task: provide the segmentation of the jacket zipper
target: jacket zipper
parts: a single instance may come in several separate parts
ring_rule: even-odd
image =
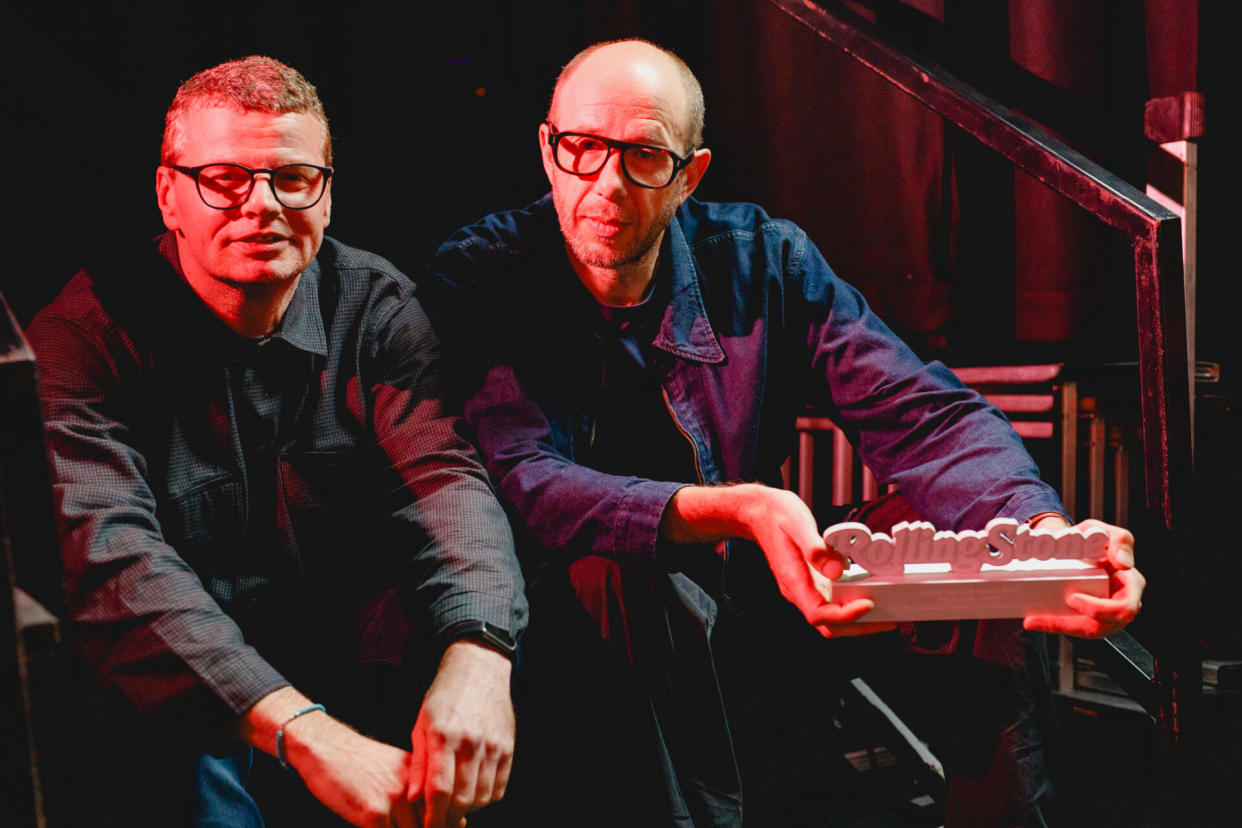
[[[700,460],[696,442],[681,424],[671,404],[667,388],[661,386],[662,395],[669,413],[674,424],[678,430],[689,443],[692,450],[692,454],[697,478],[699,485],[705,485],[705,480],[700,467]]]
[[[666,407],[675,426],[690,444],[697,478],[700,485],[706,485],[700,465],[700,458],[696,442],[682,425],[672,405],[667,388],[662,385],[661,390]],[[719,594],[732,606],[726,590],[727,548],[727,541],[721,541],[717,546],[717,553],[721,561],[719,580]]]

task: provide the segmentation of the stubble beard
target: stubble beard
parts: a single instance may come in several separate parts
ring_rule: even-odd
[[[301,248],[288,250],[288,254],[269,258],[253,258],[237,252],[221,257],[216,263],[218,272],[213,275],[218,280],[239,290],[255,289],[260,291],[268,290],[298,278],[303,271],[311,265],[318,251],[317,245],[307,256]]]
[[[618,249],[596,241],[584,239],[577,233],[575,227],[560,219],[562,233],[576,259],[587,266],[600,268],[617,269],[633,264],[643,259],[659,239],[673,218],[679,205],[674,201],[666,206],[656,221],[651,224],[646,233],[626,247]]]

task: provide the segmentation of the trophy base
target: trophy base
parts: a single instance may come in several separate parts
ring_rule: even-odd
[[[1064,601],[1074,591],[1100,597],[1109,595],[1109,575],[1104,569],[1062,560],[1044,562],[1031,561],[1004,567],[986,567],[978,573],[964,576],[945,571],[927,571],[929,566],[908,564],[904,575],[877,576],[856,565],[850,566],[839,580],[831,581],[812,570],[817,587],[835,603],[842,604],[861,598],[870,598],[876,606],[859,621],[912,621],[1020,618],[1032,613],[1064,615],[1074,614]]]

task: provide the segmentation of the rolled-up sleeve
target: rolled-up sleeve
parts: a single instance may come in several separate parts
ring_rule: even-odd
[[[805,316],[805,340],[814,374],[828,380],[816,385],[810,402],[842,426],[866,463],[883,483],[897,484],[919,515],[943,528],[979,528],[996,516],[1024,519],[1041,511],[1065,511],[1054,490],[1041,481],[1038,468],[1004,415],[973,390],[965,387],[943,363],[923,361],[873,313],[857,290],[838,278],[800,230],[784,253],[794,295],[798,296]]]
[[[367,380],[374,407],[373,421],[376,443],[406,496],[398,497],[393,517],[416,527],[426,542],[410,556],[413,570],[406,586],[418,598],[414,603],[429,615],[434,635],[463,620],[484,620],[517,634],[525,627],[528,611],[509,522],[494,493],[488,474],[464,431],[463,421],[446,408],[439,342],[418,300],[397,289],[377,300],[377,319],[371,344],[372,378]]]

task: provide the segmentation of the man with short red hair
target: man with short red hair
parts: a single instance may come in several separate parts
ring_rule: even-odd
[[[509,691],[511,659],[527,613],[509,527],[473,450],[443,406],[437,341],[407,279],[384,259],[328,238],[334,169],[327,120],[315,90],[298,72],[270,58],[252,57],[201,71],[180,88],[169,110],[155,192],[168,233],[79,273],[29,329],[38,358],[75,646],[111,695],[101,697],[90,725],[97,797],[105,824],[231,826],[340,824],[328,809],[356,826],[453,826],[505,793],[513,749],[514,720]],[[285,792],[258,803],[248,790],[253,745],[296,775],[268,774],[266,788]],[[323,806],[306,798],[296,777]]]

